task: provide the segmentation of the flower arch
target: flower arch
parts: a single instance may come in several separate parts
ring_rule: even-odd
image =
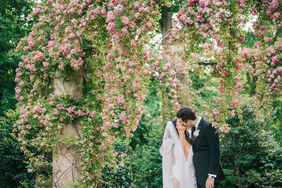
[[[181,82],[177,76],[181,70],[189,71],[189,66],[213,66],[211,74],[219,79],[219,91],[225,99],[216,99],[213,111],[215,120],[224,122],[224,117],[229,115],[230,107],[235,106],[239,101],[238,96],[244,84],[241,71],[249,71],[251,81],[255,81],[257,86],[253,90],[259,97],[268,98],[281,92],[280,82],[282,73],[279,58],[279,54],[281,50],[281,18],[278,1],[243,1],[196,0],[168,2],[154,0],[150,1],[141,0],[137,1],[121,0],[46,0],[38,4],[29,18],[37,20],[30,33],[27,37],[22,39],[18,45],[17,50],[22,53],[22,59],[17,70],[16,83],[17,81],[16,94],[20,116],[15,126],[18,139],[22,144],[22,150],[29,160],[29,172],[37,171],[42,181],[46,175],[44,169],[51,169],[52,153],[58,147],[58,143],[70,143],[75,146],[74,152],[78,154],[77,164],[82,181],[87,184],[92,184],[100,181],[101,170],[107,165],[117,169],[119,165],[124,165],[118,161],[125,156],[125,152],[118,153],[115,149],[116,145],[120,146],[128,143],[139,123],[143,110],[143,102],[149,82],[152,76],[160,80],[166,97],[172,107],[180,108],[178,87]],[[181,4],[178,14],[178,21],[173,27],[168,39],[169,44],[162,48],[162,53],[157,57],[151,54],[146,47],[150,42],[150,33],[156,30],[160,16],[160,7],[165,5],[172,5],[176,2]],[[256,48],[251,50],[244,41],[248,32],[244,31],[243,27],[249,20],[251,14],[258,18],[253,24]],[[68,131],[67,127],[73,127],[75,131],[67,137],[61,136]],[[199,54],[206,54],[205,58],[200,57]],[[185,75],[185,71],[180,74]]]

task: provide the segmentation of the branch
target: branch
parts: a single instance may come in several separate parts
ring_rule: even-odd
[[[201,65],[215,66],[217,63],[215,62],[199,62],[196,64]]]

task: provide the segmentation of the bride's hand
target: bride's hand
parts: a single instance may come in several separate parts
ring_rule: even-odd
[[[176,126],[177,129],[180,130],[186,130],[186,129],[185,125],[184,127],[180,119],[177,119]]]

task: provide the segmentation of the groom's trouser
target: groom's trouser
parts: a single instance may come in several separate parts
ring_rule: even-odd
[[[197,185],[197,188],[206,188],[205,185]],[[219,188],[219,184],[215,184],[214,188]]]

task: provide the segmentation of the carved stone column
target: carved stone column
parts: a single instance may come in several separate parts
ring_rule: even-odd
[[[80,163],[78,151],[79,148],[74,144],[74,140],[78,140],[81,136],[80,129],[80,122],[71,122],[66,124],[65,124],[63,128],[59,134],[59,141],[56,146],[53,153],[53,180],[52,182],[53,188],[70,188],[72,184],[80,182]],[[68,95],[74,98],[82,98],[82,76],[78,71],[68,76],[72,80],[58,79],[54,79],[54,94],[59,95]]]

